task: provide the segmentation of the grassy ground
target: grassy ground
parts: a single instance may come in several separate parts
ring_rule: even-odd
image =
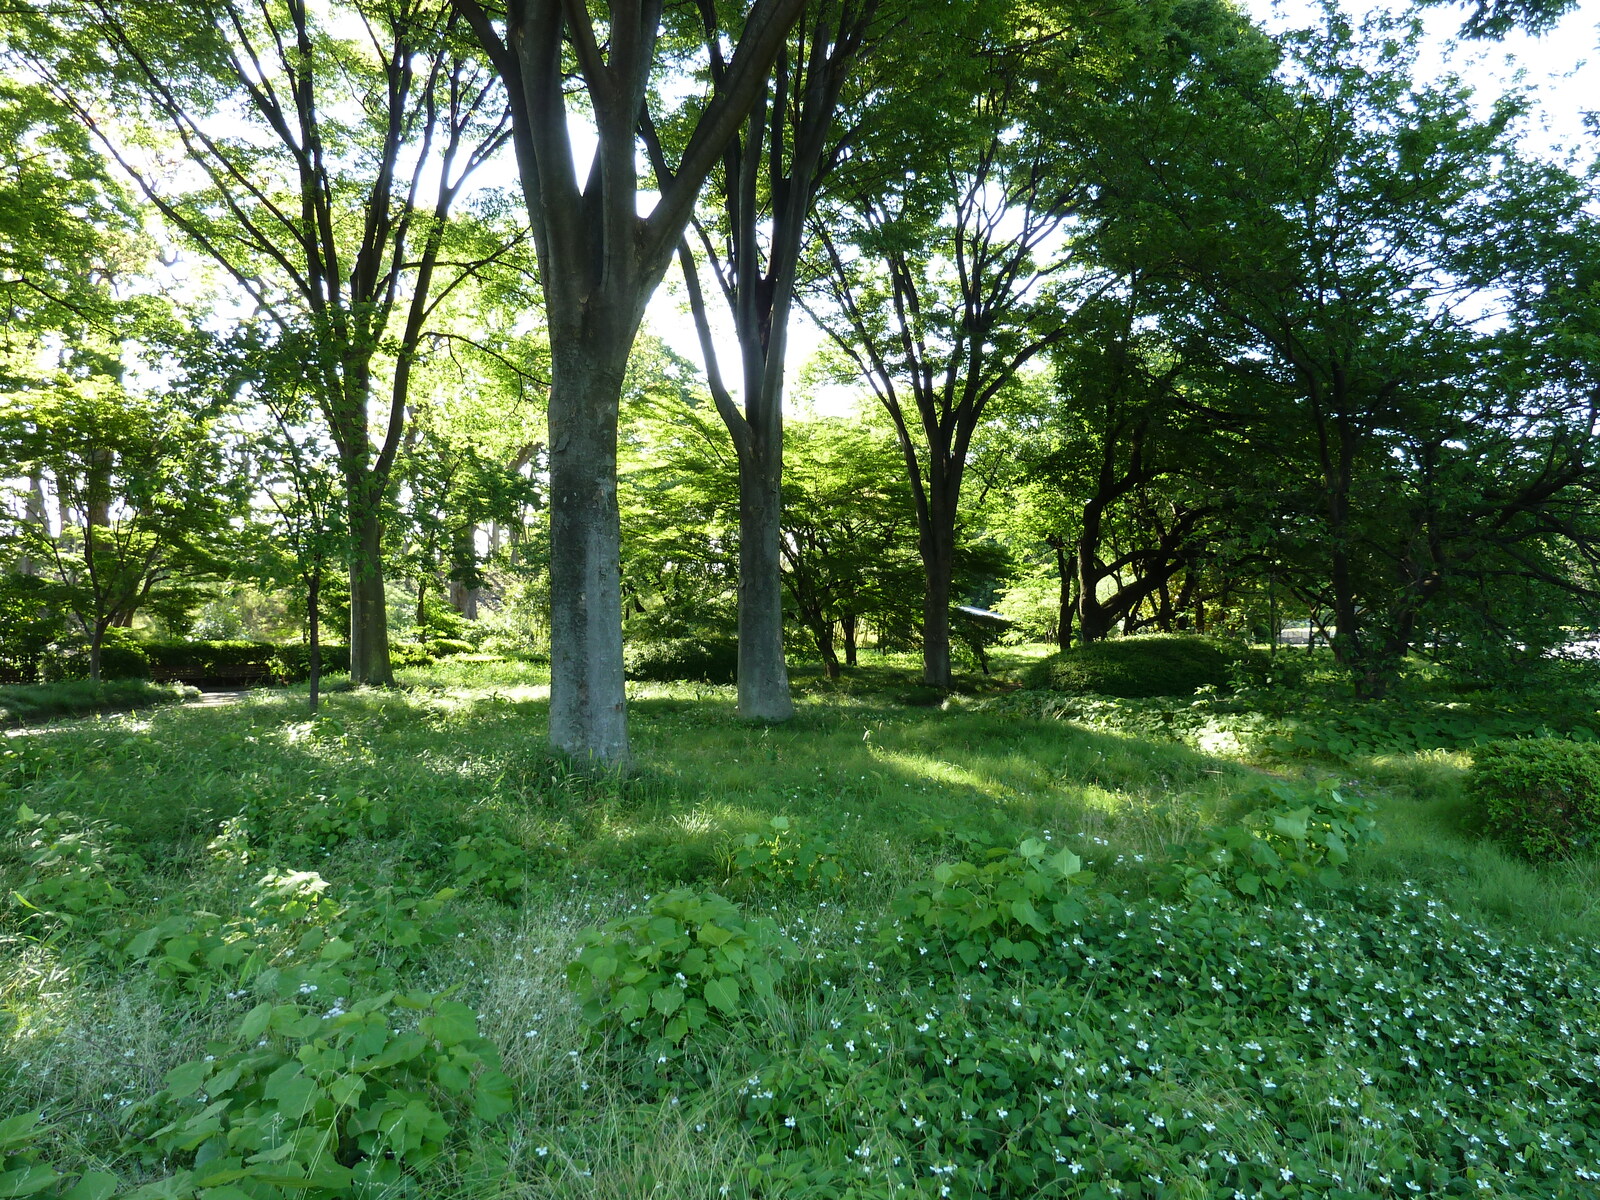
[[[680,684],[636,689],[631,708],[637,769],[626,778],[587,774],[551,756],[542,743],[547,688],[523,666],[478,663],[407,672],[403,691],[337,693],[311,721],[298,694],[257,692],[229,708],[160,710],[11,740],[0,773],[17,825],[0,866],[0,1123],[0,1173],[163,1196],[1182,1196],[1589,1195],[1600,1158],[1592,1005],[1600,992],[1596,863],[1534,870],[1475,838],[1462,789],[1465,751],[1282,752],[1257,716],[1193,726],[1190,706],[1130,706],[1067,722],[991,683],[929,708],[905,664],[873,662],[835,685],[803,676],[797,720],[767,729],[736,720],[730,689]],[[1333,885],[1314,882],[1256,896],[1207,895],[1203,860],[1174,850],[1265,806],[1319,802],[1333,785],[1373,803],[1385,843],[1361,849]]]
[[[11,685],[0,687],[0,726],[37,724],[46,721],[101,712],[133,710],[174,703],[196,694],[194,689],[178,685],[153,684],[144,680],[114,680],[101,683],[78,680],[46,684]]]

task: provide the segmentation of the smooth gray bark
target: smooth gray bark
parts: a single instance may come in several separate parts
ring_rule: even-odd
[[[580,354],[555,355],[550,409],[551,607],[551,677],[550,734],[553,745],[567,753],[608,763],[624,763],[629,755],[621,635],[620,529],[616,469],[617,403],[632,337],[610,348],[610,363]]]

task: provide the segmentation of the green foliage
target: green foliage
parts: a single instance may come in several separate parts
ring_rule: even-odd
[[[1067,693],[1090,693],[1123,698],[1187,695],[1202,687],[1224,687],[1229,683],[1230,665],[1240,657],[1238,652],[1214,640],[1197,636],[1155,634],[1093,642],[1046,658],[1029,669],[1024,680],[1029,687]]]
[[[29,880],[11,895],[14,906],[24,912],[28,921],[40,923],[49,936],[77,925],[111,919],[127,903],[126,882],[144,866],[138,855],[125,847],[129,832],[125,826],[63,812],[42,815],[23,804],[18,807],[14,822]]]
[[[330,1007],[320,1013],[305,1001],[327,985],[316,972],[283,970],[264,974],[261,985],[272,995],[247,1012],[231,1040],[211,1044],[204,1059],[180,1064],[166,1074],[165,1087],[141,1106],[145,1151],[151,1161],[191,1160],[193,1166],[131,1193],[142,1200],[219,1196],[224,1188],[258,1200],[305,1192],[368,1197],[391,1193],[417,1171],[442,1156],[476,1123],[495,1120],[511,1109],[514,1095],[493,1046],[478,1033],[476,1011],[442,994],[387,992],[352,1002],[323,990]]]
[[[821,834],[802,835],[794,830],[789,819],[781,815],[771,819],[764,834],[745,834],[732,858],[732,877],[756,889],[779,893],[794,890],[839,890],[854,871],[854,867],[833,842]]]
[[[36,678],[40,660],[48,646],[62,637],[66,629],[67,614],[55,583],[37,575],[9,571],[0,573],[0,678],[28,682]]]
[[[305,681],[309,676],[310,647],[302,643],[279,645],[275,650],[272,659],[275,678],[281,683],[295,683]],[[350,668],[350,651],[348,645],[338,644],[319,644],[321,670],[324,675],[335,673],[347,674]]]
[[[764,920],[747,921],[734,905],[717,894],[678,888],[650,899],[645,909],[582,935],[578,957],[566,968],[569,985],[583,998],[583,1018],[594,1036],[609,1034],[620,1041],[641,1043],[648,1054],[674,1051],[708,1026],[736,1021],[749,1013],[754,1001],[770,997],[784,973],[785,940]]]
[[[342,987],[355,978],[370,988],[398,985],[398,969],[457,933],[456,922],[442,909],[455,892],[448,889],[433,893],[386,885],[359,885],[333,888],[315,872],[273,870],[242,890],[248,898],[239,916],[229,919],[199,908],[179,912],[137,933],[122,952],[127,963],[144,965],[174,990],[196,995],[203,1003],[217,993],[240,997],[273,963],[308,962],[327,975],[337,968]]]
[[[270,643],[239,640],[186,640],[182,641],[144,641],[139,646],[147,657],[153,676],[163,679],[182,679],[186,681],[266,681],[273,677],[275,656],[279,649]]]
[[[1483,827],[1494,837],[1528,860],[1550,860],[1594,851],[1600,843],[1600,745],[1590,742],[1578,743],[1550,738],[1535,738],[1518,741],[1493,743],[1475,749],[1467,790],[1478,807]]]
[[[1332,887],[1355,847],[1382,842],[1374,816],[1376,805],[1329,780],[1309,789],[1278,781],[1262,786],[1258,796],[1267,803],[1240,822],[1209,831],[1203,844],[1189,848],[1189,860],[1173,863],[1160,889],[1170,895],[1184,894],[1194,899],[1212,898],[1228,890],[1250,900],[1269,899],[1310,880]]]
[[[251,834],[278,852],[296,855],[326,854],[352,837],[381,837],[389,830],[391,809],[382,798],[370,796],[353,787],[346,786],[335,790],[332,794],[319,794],[292,805],[272,804],[254,801],[246,806],[243,815]],[[312,727],[326,736],[339,736],[336,722],[326,721]]]
[[[107,630],[101,648],[101,677],[105,680],[147,679],[151,677],[150,661],[142,645],[121,630]],[[90,655],[88,643],[80,638],[70,638],[53,644],[45,649],[39,660],[39,677],[42,683],[89,679],[90,675]]]
[[[428,645],[420,643],[395,642],[390,644],[390,660],[394,667],[415,667],[432,665],[435,658]]]
[[[20,1200],[24,1197],[34,1197],[40,1200],[108,1200],[117,1190],[116,1178],[104,1172],[94,1171],[84,1173],[75,1184],[67,1187],[67,1179],[47,1163],[41,1160],[35,1146],[49,1130],[41,1124],[41,1113],[19,1113],[0,1120],[0,1200]]]
[[[1271,750],[1287,755],[1317,754],[1343,760],[1379,753],[1403,753],[1430,747],[1471,747],[1506,738],[1559,737],[1588,741],[1600,738],[1600,716],[1594,697],[1581,691],[1553,687],[1537,695],[1521,694],[1508,690],[1445,696],[1402,694],[1375,703],[1346,696],[1300,693],[1275,718],[1276,731],[1267,739]]]
[[[674,638],[644,642],[628,646],[625,653],[625,668],[628,679],[650,682],[693,681],[723,684],[735,682],[739,654],[737,639],[724,636],[708,636],[703,638]]]
[[[895,920],[881,935],[885,952],[909,961],[913,970],[970,972],[1014,966],[1024,968],[1037,964],[1051,942],[1081,919],[1085,910],[1078,889],[1092,879],[1076,854],[1030,837],[1015,850],[993,847],[978,862],[958,861],[937,865],[930,881],[911,886],[897,896],[891,908]]]
[[[0,521],[0,545],[13,556],[31,561],[49,576],[63,605],[91,641],[157,602],[162,592],[180,610],[193,598],[188,585],[219,573],[218,549],[239,500],[222,439],[212,427],[213,414],[184,404],[174,395],[136,394],[123,385],[122,348],[78,345],[74,370],[63,370],[55,384],[20,395],[0,395],[0,453],[9,474],[49,479],[59,516],[57,528],[38,519]]]
[[[542,864],[524,847],[502,835],[486,822],[479,821],[474,829],[458,837],[452,845],[452,868],[456,886],[464,890],[477,892],[503,903],[514,903],[521,898],[528,884],[530,871]]]

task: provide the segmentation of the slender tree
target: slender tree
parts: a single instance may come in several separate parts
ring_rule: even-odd
[[[926,581],[923,627],[924,681],[942,688],[951,683],[950,605],[960,499],[973,437],[986,411],[1031,360],[1065,336],[1070,290],[1093,286],[1068,270],[1081,264],[1070,233],[1075,214],[1091,193],[1092,180],[1075,166],[1071,130],[1080,129],[1085,100],[1115,72],[1129,48],[1117,24],[1129,16],[1059,4],[1013,6],[1000,22],[977,20],[924,53],[920,81],[882,111],[853,150],[854,158],[819,207],[812,225],[822,258],[808,305],[859,378],[866,380],[896,427],[912,491]]]
[[[695,237],[680,248],[680,262],[712,396],[731,437],[737,461],[740,500],[738,711],[746,717],[777,721],[794,715],[784,656],[780,540],[783,433],[782,409],[788,326],[808,217],[816,196],[846,150],[849,130],[834,119],[847,85],[862,89],[860,64],[871,45],[892,30],[928,29],[929,19],[949,5],[891,3],[885,10],[878,0],[824,0],[808,5],[773,67],[769,83],[739,135],[730,142],[713,174],[710,198],[692,222]],[[704,264],[732,320],[738,362],[725,374],[699,276]],[[698,0],[704,53],[714,82],[725,77],[728,67],[712,0]],[[647,139],[657,171],[671,176],[656,130],[647,127]],[[736,371],[738,399],[727,378]]]
[[[349,545],[352,677],[360,683],[390,683],[381,553],[383,497],[402,438],[411,370],[438,299],[503,251],[447,254],[451,217],[469,180],[509,137],[509,119],[492,81],[457,32],[458,18],[444,0],[390,0],[334,7],[303,0],[198,0],[182,4],[93,0],[69,14],[45,2],[22,49],[61,105],[75,113],[172,229],[225,273],[252,305],[286,335],[310,330],[308,365],[318,379],[317,399],[338,454]],[[151,137],[152,129],[165,129],[167,145]]]
[[[104,639],[111,626],[128,624],[135,614],[175,582],[218,573],[218,544],[226,534],[235,496],[220,444],[204,411],[189,411],[161,396],[133,391],[104,371],[68,371],[58,372],[49,388],[33,389],[0,399],[0,473],[43,480],[56,514],[51,521],[15,520],[15,509],[0,518],[0,542],[34,561],[51,578],[88,639],[90,677],[99,680]]]

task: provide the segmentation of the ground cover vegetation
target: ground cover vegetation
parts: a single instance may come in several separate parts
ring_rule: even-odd
[[[437,0],[199,0],[181,5],[22,2],[0,17],[0,722],[0,831],[0,1200],[436,1196],[1586,1197],[1600,1172],[1596,685],[1600,230],[1588,146],[1559,159],[1527,149],[1535,103],[1427,78],[1416,12],[1353,18],[1328,4],[1306,30],[1271,37],[1222,0],[758,0],[754,4]],[[645,307],[676,261],[700,362],[645,326]],[[1470,37],[1545,25],[1564,3],[1469,6]],[[791,372],[786,326],[799,308],[827,348]],[[240,691],[230,705],[186,706],[191,685]]]
[[[1546,862],[1517,825],[1498,843],[1493,809],[1591,768],[1586,744],[1552,736],[1510,742],[1485,709],[1456,729],[1337,753],[1295,738],[1273,707],[1388,705],[1318,681],[1227,697],[1238,742],[1217,754],[1189,713],[1225,698],[1110,699],[1064,715],[1053,691],[979,691],[930,710],[895,696],[919,676],[913,654],[871,677],[798,672],[798,717],[779,727],[746,724],[730,684],[636,686],[638,768],[624,776],[582,770],[524,735],[547,703],[547,674],[525,664],[473,661],[406,670],[404,690],[336,692],[307,720],[301,694],[261,692],[231,707],[166,709],[41,730],[5,743],[3,974],[4,1185],[15,1195],[255,1196],[478,1195],[1231,1196],[1586,1195],[1600,1166],[1592,1005],[1600,980],[1595,857],[1581,836]],[[1569,687],[1566,701],[1600,723],[1600,700]]]

